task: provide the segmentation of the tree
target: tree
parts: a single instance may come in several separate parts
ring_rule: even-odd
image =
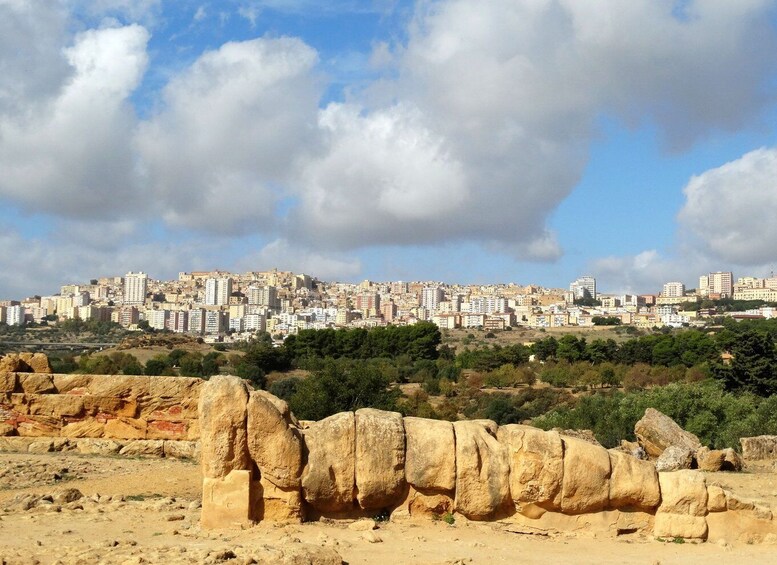
[[[745,330],[740,333],[735,340],[730,343],[730,352],[733,357],[729,366],[718,361],[711,365],[713,376],[723,382],[725,389],[731,391],[746,391],[762,396],[769,396],[777,393],[777,351],[773,340],[769,335],[755,330]]]

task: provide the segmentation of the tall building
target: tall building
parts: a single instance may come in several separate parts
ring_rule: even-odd
[[[205,305],[225,305],[229,303],[229,299],[232,292],[232,280],[229,276],[224,278],[210,278],[206,280],[205,289]]]
[[[124,292],[123,303],[126,305],[136,305],[143,304],[146,298],[148,282],[148,275],[142,272],[135,273],[130,272],[125,275],[124,282]]]
[[[717,295],[721,297],[731,297],[733,293],[733,272],[714,272],[700,277],[699,288],[699,292],[702,296]]]
[[[685,293],[685,285],[680,282],[669,282],[664,284],[662,289],[661,296],[674,298],[683,297]]]
[[[422,307],[431,312],[437,311],[438,305],[444,298],[444,293],[442,288],[435,286],[433,287],[424,287],[422,292],[421,305]]]
[[[255,286],[251,285],[247,290],[248,305],[258,305],[273,309],[278,308],[277,288],[274,286]]]
[[[597,295],[596,286],[596,280],[593,276],[587,275],[579,278],[570,284],[569,290],[572,292],[574,299],[578,299],[589,298],[596,299]]]

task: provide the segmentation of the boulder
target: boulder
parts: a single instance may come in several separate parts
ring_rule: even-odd
[[[252,492],[252,499],[256,502],[251,517],[258,521],[287,522],[301,522],[304,517],[302,496],[299,487],[293,488],[281,488],[263,477],[258,481],[254,480],[251,484]]]
[[[688,470],[681,470],[676,472],[660,473],[659,478],[662,500],[655,517],[654,532],[656,537],[695,539],[706,539],[708,531],[706,519],[708,498],[708,494],[704,475],[698,471]]]
[[[723,450],[711,450],[705,446],[696,451],[695,457],[697,462],[698,469],[702,471],[713,472],[720,471],[725,460],[725,454]]]
[[[554,428],[551,431],[557,432],[560,436],[578,439],[601,447],[601,443],[596,438],[592,430],[585,429],[581,430]]]
[[[498,441],[507,448],[510,472],[510,492],[517,510],[524,514],[533,512],[533,506],[548,510],[560,510],[560,500],[563,475],[563,444],[559,433],[554,431],[546,432],[530,426],[513,424],[500,427],[497,434]]]
[[[727,448],[723,450],[724,454],[724,459],[722,467],[721,465],[721,470],[739,472],[744,468],[744,462],[742,457],[732,448]]]
[[[204,478],[201,517],[201,526],[206,529],[225,528],[237,528],[250,525],[252,520],[251,472],[247,470],[232,470],[226,476],[219,478]]]
[[[286,488],[299,487],[303,461],[302,441],[298,430],[292,428],[274,403],[266,396],[256,391],[251,391],[247,407],[247,444],[250,455],[260,471],[262,479],[266,479],[278,487]]]
[[[697,540],[706,540],[708,533],[708,526],[705,517],[657,512],[655,517],[654,526],[654,536],[662,539],[666,538],[673,539],[677,538]]]
[[[707,485],[708,499],[707,504],[708,512],[721,512],[727,510],[727,495],[725,490],[721,487],[717,485]]]
[[[417,489],[439,491],[452,491],[455,487],[456,472],[455,457],[455,442],[453,426],[451,422],[410,417],[405,417],[404,423],[406,446],[405,477],[408,483],[412,485]]]
[[[693,466],[694,452],[687,447],[677,446],[670,446],[660,455],[655,464],[656,468],[659,472],[675,471],[683,469],[689,469]]]
[[[15,372],[9,372],[5,371],[0,373],[0,394],[7,393],[13,393],[16,387],[17,380],[17,376]]]
[[[168,440],[164,440],[163,444],[164,456],[166,457],[178,459],[191,459],[196,460],[199,456],[199,443],[194,441]]]
[[[302,487],[305,500],[320,512],[339,512],[352,510],[355,493],[355,415],[351,412],[339,413],[312,424],[304,432],[304,439],[308,452],[308,458],[302,474]]]
[[[57,392],[55,387],[53,377],[49,374],[21,373],[17,375],[18,383],[25,394],[51,394]]]
[[[609,450],[611,474],[609,484],[609,507],[614,508],[628,508],[632,507],[649,510],[658,506],[661,498],[658,476],[655,466],[650,462],[637,459],[628,454],[614,450]]]
[[[90,439],[79,439],[76,444],[77,451],[82,454],[97,455],[109,455],[118,454],[120,450],[124,447],[124,444],[110,439]]]
[[[669,417],[652,408],[647,408],[643,417],[635,425],[635,433],[640,443],[651,457],[658,457],[666,449],[671,446],[685,447],[694,453],[702,446],[697,437],[691,433],[684,430]]]
[[[478,520],[490,518],[506,510],[511,504],[509,484],[509,457],[507,448],[498,442],[494,436],[489,433],[489,429],[496,429],[496,425],[487,425],[474,421],[458,421],[453,423],[456,443],[456,483],[455,510],[470,519]]]
[[[609,482],[611,474],[610,458],[607,450],[579,439],[568,438],[562,438],[564,448],[562,489],[561,498],[561,511],[565,514],[578,514],[590,512],[596,512],[605,508],[609,500]]]
[[[358,505],[363,509],[377,510],[389,507],[400,502],[405,486],[405,432],[401,414],[368,408],[355,411],[355,479]]]
[[[248,470],[251,464],[247,445],[247,414],[248,390],[244,381],[237,377],[217,375],[208,380],[201,388],[199,404],[201,452],[202,466],[204,476],[210,478],[224,477],[233,470]]]
[[[119,452],[120,455],[129,456],[164,457],[164,440],[134,440],[126,443],[126,444]]]
[[[777,435],[764,435],[752,437],[740,438],[740,443],[742,447],[742,458],[747,461],[768,460],[777,459]]]

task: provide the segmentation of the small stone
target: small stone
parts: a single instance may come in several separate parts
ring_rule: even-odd
[[[349,529],[355,531],[368,531],[373,530],[378,528],[374,520],[368,519],[361,519],[351,523],[348,527]]]
[[[382,538],[373,531],[367,531],[362,534],[361,538],[369,543],[382,543]]]
[[[185,519],[185,516],[182,514],[174,514],[167,517],[167,521],[170,522],[177,521],[181,521]]]

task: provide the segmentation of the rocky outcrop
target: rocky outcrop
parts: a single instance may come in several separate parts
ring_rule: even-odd
[[[634,432],[642,446],[651,457],[658,457],[670,446],[684,447],[694,453],[702,447],[698,438],[691,433],[684,430],[669,417],[652,408],[647,408],[643,417],[636,423]]]

